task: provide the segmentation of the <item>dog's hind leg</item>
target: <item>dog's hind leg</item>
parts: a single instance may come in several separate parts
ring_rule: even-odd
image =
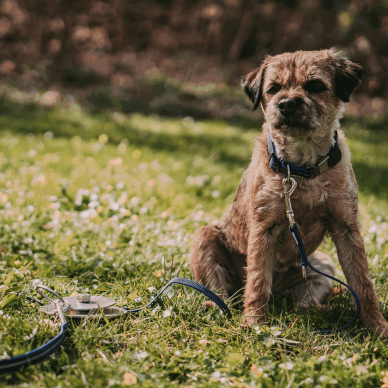
[[[294,295],[299,307],[304,308],[313,305],[320,306],[329,300],[333,295],[333,280],[319,274],[308,267],[306,270],[306,281],[304,281],[294,289]],[[333,262],[328,255],[318,251],[315,252],[308,258],[313,267],[322,272],[331,276],[335,276],[335,267]]]
[[[215,226],[204,226],[196,231],[193,238],[191,254],[190,268],[195,279],[209,288],[218,291],[224,299],[227,299],[242,286],[236,276],[236,272],[231,263],[231,255],[224,242],[224,238],[221,231]]]
[[[317,273],[308,267],[306,270],[306,281],[303,280],[302,272],[300,268],[299,267],[291,269],[285,273],[274,277],[273,290],[274,297],[283,295],[288,291],[289,295],[292,291],[295,302],[299,308],[305,308],[314,305],[319,307],[333,296],[333,280],[332,280]],[[335,267],[333,262],[328,255],[318,251],[315,251],[309,258],[309,262],[318,270],[333,277],[335,272]]]

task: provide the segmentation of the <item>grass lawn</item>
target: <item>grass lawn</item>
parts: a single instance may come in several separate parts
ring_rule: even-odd
[[[37,296],[32,280],[38,279],[64,296],[85,292],[115,297],[117,305],[132,308],[144,306],[169,279],[175,276],[189,277],[188,256],[193,230],[218,220],[231,202],[241,176],[248,164],[258,128],[240,128],[224,122],[195,122],[189,118],[173,119],[135,115],[128,117],[118,113],[89,115],[71,101],[54,110],[39,109],[32,105],[18,106],[4,100],[0,109],[0,311],[0,357],[14,356],[45,343],[59,331],[57,321],[38,312],[38,307],[25,301],[28,295]],[[201,307],[205,297],[177,285],[152,308],[137,315],[109,321],[69,321],[71,334],[60,351],[42,363],[14,373],[0,376],[0,385],[27,387],[114,387],[133,384],[146,387],[186,386],[283,387],[381,387],[384,375],[388,383],[388,346],[359,322],[348,331],[331,335],[319,335],[309,330],[338,326],[350,321],[352,312],[342,308],[340,303],[351,304],[350,297],[332,301],[332,310],[322,315],[313,308],[305,315],[293,312],[285,300],[271,302],[269,324],[247,330],[241,329],[242,316],[239,303],[232,306],[233,318],[227,321],[216,308],[206,311]],[[354,125],[345,128],[351,150],[360,193],[360,217],[372,275],[384,315],[388,319],[388,194],[388,131],[379,130],[371,131]],[[336,259],[336,250],[329,240],[321,249]],[[343,278],[342,269],[337,265],[338,276]]]

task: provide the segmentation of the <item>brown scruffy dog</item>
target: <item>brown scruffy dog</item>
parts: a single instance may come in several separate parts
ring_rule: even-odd
[[[252,160],[241,181],[232,204],[217,226],[205,226],[196,231],[193,240],[190,266],[195,279],[216,290],[221,290],[225,299],[244,287],[244,309],[245,323],[249,325],[266,320],[270,295],[281,295],[292,289],[299,306],[304,307],[312,304],[320,305],[333,295],[333,281],[307,269],[307,281],[303,281],[300,265],[300,256],[296,242],[289,230],[284,199],[282,199],[284,173],[275,173],[269,165],[268,133],[271,137],[279,162],[286,161],[300,167],[317,166],[332,151],[338,132],[338,146],[342,154],[341,160],[330,168],[318,170],[312,179],[297,179],[297,187],[291,198],[296,223],[310,261],[317,269],[334,276],[334,264],[328,256],[316,250],[326,235],[330,235],[336,246],[339,260],[348,283],[358,294],[361,304],[361,316],[365,325],[375,330],[384,337],[388,336],[387,323],[379,310],[378,301],[369,273],[367,258],[358,220],[358,200],[357,185],[344,135],[340,128],[339,120],[342,114],[344,104],[358,83],[363,72],[362,68],[333,50],[288,53],[266,58],[260,67],[243,77],[242,86],[256,110],[260,103],[266,121],[262,133],[256,140]]]

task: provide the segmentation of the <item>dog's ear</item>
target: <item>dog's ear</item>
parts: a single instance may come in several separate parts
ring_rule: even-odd
[[[264,80],[265,68],[264,64],[262,66],[254,70],[243,77],[241,83],[243,90],[253,104],[253,111],[255,111],[259,105],[262,97],[262,88]]]
[[[351,94],[359,82],[364,72],[363,68],[359,65],[343,57],[341,53],[333,50],[330,54],[334,55],[335,61],[335,92],[340,99],[344,102],[348,102]]]

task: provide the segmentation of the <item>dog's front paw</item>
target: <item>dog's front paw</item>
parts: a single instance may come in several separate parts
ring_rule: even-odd
[[[368,316],[369,319],[365,319],[365,317],[363,318],[363,322],[365,326],[371,329],[376,332],[382,338],[387,339],[388,337],[388,322],[384,319],[382,315],[379,317],[375,317],[374,321]]]
[[[249,327],[253,326],[253,325],[258,323],[257,318],[253,317],[244,317],[243,323],[241,324],[241,328],[245,329]]]

